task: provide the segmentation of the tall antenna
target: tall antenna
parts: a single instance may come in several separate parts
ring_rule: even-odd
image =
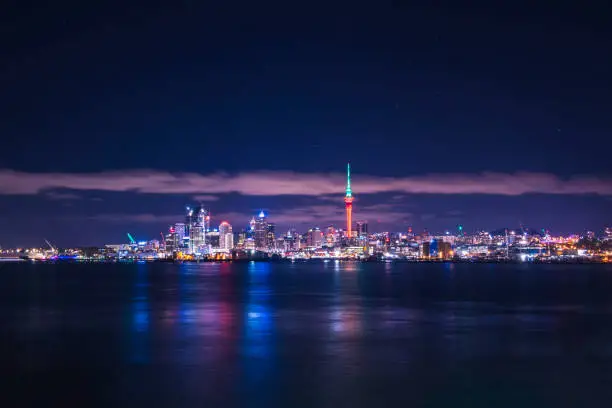
[[[346,195],[347,197],[351,197],[352,195],[351,185],[350,174],[350,163],[347,163],[347,176]]]

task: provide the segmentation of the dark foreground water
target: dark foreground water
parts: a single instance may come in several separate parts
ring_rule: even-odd
[[[365,264],[332,262],[317,264],[122,264],[0,265],[0,406],[233,407],[612,407],[612,268],[608,266],[521,265]]]

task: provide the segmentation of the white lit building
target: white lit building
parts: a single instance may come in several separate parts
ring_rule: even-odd
[[[228,252],[232,250],[234,246],[232,226],[227,221],[223,221],[219,226],[219,248]]]

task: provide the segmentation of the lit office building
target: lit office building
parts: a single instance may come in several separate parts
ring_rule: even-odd
[[[357,221],[356,223],[358,236],[361,237],[366,237],[368,233],[368,225],[367,221]]]
[[[331,247],[335,245],[337,238],[337,233],[336,229],[332,226],[328,226],[326,230],[324,242],[326,246]]]
[[[235,247],[239,249],[243,249],[245,248],[245,244],[247,237],[247,232],[243,230],[243,231],[237,234],[237,241]]]
[[[323,235],[322,231],[318,228],[313,228],[315,229],[310,229],[307,233],[307,246],[309,247],[318,248],[322,246],[323,240]]]
[[[265,250],[268,248],[268,227],[267,218],[264,212],[262,210],[258,216],[255,220],[254,229],[254,237],[255,245],[256,249]]]
[[[286,251],[295,251],[300,249],[300,236],[296,231],[295,229],[290,229],[287,233],[285,237],[283,237],[283,249]]]
[[[255,250],[255,240],[252,238],[247,238],[245,241],[244,245],[244,249],[247,250]]]
[[[173,231],[176,235],[181,244],[178,245],[182,245],[182,242],[187,235],[186,232],[186,225],[183,223],[176,223],[174,226],[174,231]]]
[[[266,244],[269,249],[274,249],[276,248],[275,229],[275,224],[271,223],[267,223],[266,231]]]
[[[251,217],[253,218],[249,221],[249,225],[246,232],[246,238],[253,238],[254,240],[256,223],[255,217]]]
[[[210,215],[204,208],[200,207],[193,208],[187,207],[186,224],[186,228],[189,239],[189,251],[192,253],[208,253],[208,244],[206,239],[206,235],[210,228]]]
[[[207,246],[218,249],[219,247],[220,249],[220,234],[217,228],[212,230],[207,232],[206,237],[207,242]]]
[[[230,251],[233,249],[233,234],[232,227],[227,221],[223,221],[219,226],[219,248],[223,250]]]

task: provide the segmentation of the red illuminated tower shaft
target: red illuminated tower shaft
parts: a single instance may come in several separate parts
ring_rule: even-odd
[[[346,217],[347,227],[346,229],[347,233],[347,237],[350,239],[352,236],[352,205],[353,199],[350,181],[350,162],[347,166],[347,179],[346,194],[344,199],[346,211]]]

